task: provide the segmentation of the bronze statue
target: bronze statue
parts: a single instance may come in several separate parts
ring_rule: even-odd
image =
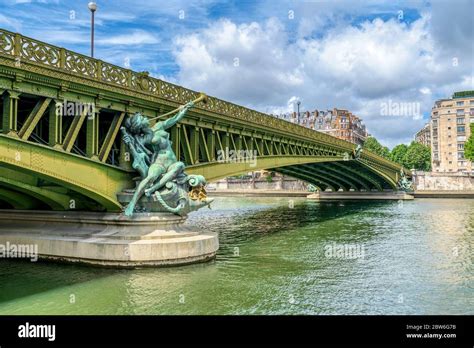
[[[410,192],[408,191],[413,191],[413,187],[412,183],[406,176],[403,168],[401,168],[400,173],[400,179],[398,183],[399,188],[403,191]]]
[[[173,126],[183,118],[187,111],[197,103],[206,100],[206,96],[202,94],[198,99],[178,108],[178,112],[170,118],[163,121],[159,121],[151,128],[149,119],[139,113],[137,113],[126,120],[124,125],[121,129],[123,136],[123,140],[129,149],[133,159],[132,167],[140,173],[141,180],[134,191],[133,196],[124,211],[125,216],[132,216],[139,201],[144,196],[156,199],[166,211],[179,214],[187,210],[195,210],[192,201],[205,202],[201,204],[194,204],[197,208],[210,203],[206,199],[204,187],[206,183],[204,177],[197,175],[188,175],[184,174],[185,164],[177,159],[171,145],[170,134],[166,131]],[[162,114],[159,118],[166,116],[172,113]],[[170,206],[174,200],[175,207]]]

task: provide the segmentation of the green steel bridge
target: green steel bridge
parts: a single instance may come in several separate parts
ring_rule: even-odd
[[[151,118],[167,112],[198,97],[199,93],[149,76],[147,72],[136,72],[14,33],[0,29],[0,172],[0,208],[24,209],[118,211],[122,209],[115,195],[131,184],[136,174],[131,168],[125,147],[121,139],[120,128],[127,115],[139,112]],[[355,144],[237,105],[209,96],[207,104],[199,104],[188,112],[187,116],[171,130],[173,148],[178,158],[186,164],[188,174],[203,174],[208,181],[261,169],[276,171],[311,183],[320,190],[353,191],[396,190],[402,168],[396,164],[364,150],[360,156],[355,156]],[[69,116],[58,114],[58,108],[68,104],[94,106],[92,117],[89,109],[75,110]],[[219,155],[231,150],[243,152],[243,157],[235,161],[221,161]],[[248,155],[257,154],[255,163]]]

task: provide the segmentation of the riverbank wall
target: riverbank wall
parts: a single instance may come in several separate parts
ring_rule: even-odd
[[[465,192],[470,191],[474,194],[474,175],[466,173],[441,173],[431,172],[413,171],[413,182],[416,191],[435,191],[456,192],[463,191]]]
[[[278,197],[306,197],[309,193],[307,187],[307,183],[290,177],[282,177],[278,176],[269,181],[265,178],[249,179],[227,178],[209,184],[208,191],[211,196],[256,196],[267,197],[271,196]],[[474,198],[474,176],[466,173],[437,173],[413,171],[413,180],[415,191],[414,198]]]

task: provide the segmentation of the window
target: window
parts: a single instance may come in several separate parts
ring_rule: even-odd
[[[464,125],[462,126],[457,126],[457,133],[465,133],[465,127]]]
[[[470,105],[474,105],[474,100],[470,100]]]
[[[457,157],[458,155],[458,160],[463,159],[464,159],[464,152],[458,152]]]
[[[464,105],[464,101],[457,101],[456,104],[456,106],[463,106]]]
[[[457,109],[456,112],[457,115],[464,115],[464,109]]]
[[[456,119],[456,123],[459,124],[464,124],[465,122],[465,118],[463,117],[459,117]]]
[[[458,142],[462,142],[466,141],[466,136],[457,136],[457,140]]]
[[[460,150],[464,150],[464,143],[461,143],[457,144],[457,149]]]
[[[474,116],[474,108],[470,108],[470,116]]]

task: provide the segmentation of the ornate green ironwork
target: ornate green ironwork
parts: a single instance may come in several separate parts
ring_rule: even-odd
[[[198,97],[200,93],[149,76],[147,73],[142,73],[123,68],[58,47],[0,29],[0,53],[17,59],[19,63],[26,61],[70,74],[124,88],[171,101],[181,105]],[[310,140],[332,145],[351,152],[355,146],[349,142],[273,117],[232,103],[209,97],[207,104],[201,104],[198,108],[206,111],[227,116],[244,122],[263,126],[268,129],[273,129],[304,137]],[[391,161],[386,161],[385,165],[390,165]],[[377,160],[384,160],[377,156]],[[19,48],[14,50],[12,46]]]

